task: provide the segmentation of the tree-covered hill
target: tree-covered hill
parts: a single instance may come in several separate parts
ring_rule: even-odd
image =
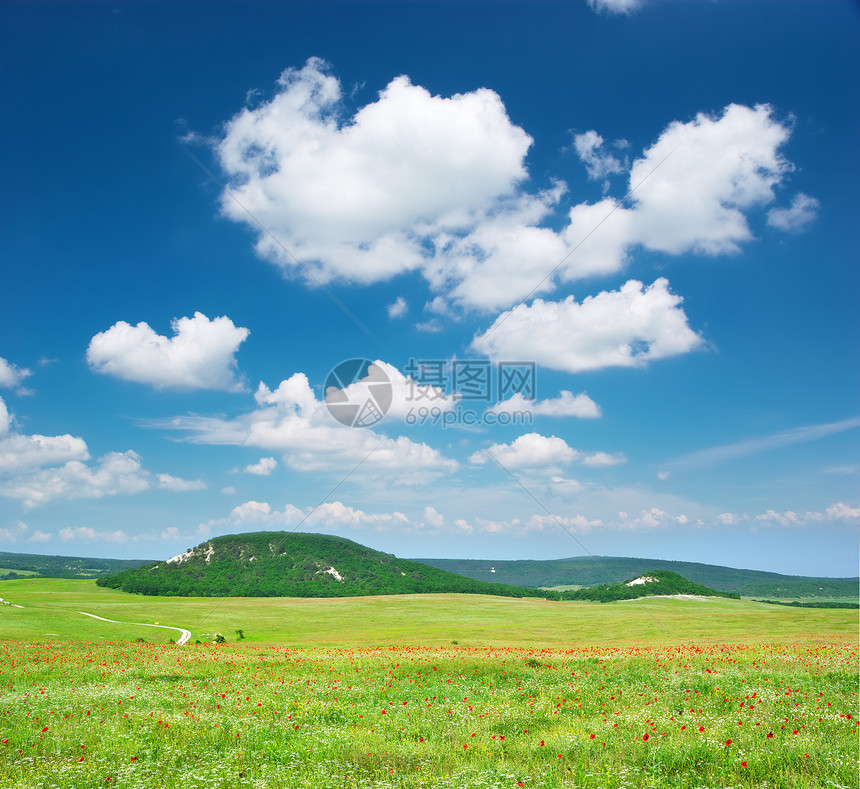
[[[499,561],[462,559],[416,559],[416,561],[478,580],[487,580],[526,587],[587,586],[610,583],[640,575],[649,570],[667,570],[677,573],[694,582],[722,591],[735,592],[743,596],[779,598],[833,598],[858,599],[858,578],[838,578],[795,576],[763,571],[740,569],[700,563],[628,557],[587,556],[550,560],[503,560]]]
[[[152,560],[130,560],[59,556],[50,556],[5,552],[0,552],[0,581],[28,577],[63,578],[96,578],[109,574],[151,563]]]
[[[608,602],[660,595],[686,595],[739,598],[737,593],[718,591],[702,585],[694,583],[673,572],[664,570],[650,570],[638,576],[619,583],[601,585],[563,593],[563,600],[585,600],[603,602]]]
[[[177,557],[98,579],[97,585],[145,595],[193,596],[235,596],[344,597],[364,595],[427,593],[467,593],[522,597],[557,597],[557,594],[496,583],[481,582],[368,548],[345,538],[329,535],[278,532],[257,532],[213,538]]]

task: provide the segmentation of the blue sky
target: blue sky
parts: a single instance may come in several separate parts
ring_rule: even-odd
[[[0,227],[0,550],[53,554],[164,558],[218,534],[274,529],[330,532],[406,557],[555,558],[589,553],[679,559],[803,574],[856,575],[860,505],[857,230],[859,13],[853,2],[584,3],[2,4],[2,223]],[[386,418],[364,427],[341,425],[328,406],[379,398],[362,377],[343,391],[324,390],[330,370],[350,358],[368,359],[370,379],[389,383]],[[498,375],[521,373],[500,397]]]

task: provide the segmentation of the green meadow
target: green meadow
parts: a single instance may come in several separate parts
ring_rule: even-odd
[[[4,789],[177,788],[189,789],[367,787],[577,787],[618,789],[630,787],[854,787],[858,785],[858,614],[857,610],[797,609],[738,600],[643,600],[601,605],[458,595],[324,599],[139,597],[96,587],[93,581],[35,579],[3,582],[0,595],[21,608],[0,605],[0,784]],[[116,620],[183,627],[193,631],[189,645],[167,645],[172,632],[90,619],[79,610]],[[210,643],[220,631],[228,643]]]
[[[858,616],[857,610],[799,609],[728,599],[680,600],[661,598],[605,604],[461,595],[417,595],[319,599],[307,598],[178,598],[141,596],[100,588],[91,580],[35,579],[2,582],[0,596],[24,608],[1,608],[3,637],[34,639],[135,639],[165,643],[171,636],[169,632],[100,622],[76,613],[84,611],[118,621],[156,623],[191,629],[192,640],[217,631],[234,641],[236,629],[243,629],[247,643],[308,647],[321,646],[366,647],[412,644],[426,646],[448,645],[526,647],[613,646],[680,643],[753,643],[857,636]]]

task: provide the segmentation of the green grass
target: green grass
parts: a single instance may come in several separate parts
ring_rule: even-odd
[[[545,590],[562,592],[565,591],[575,591],[584,588],[580,585],[574,584],[565,584],[561,585],[540,587],[538,587]]]
[[[320,649],[294,650],[277,647],[202,646],[180,647],[127,643],[53,644],[0,641],[0,785],[13,789],[175,788],[290,787],[578,787],[587,788],[732,786],[782,788],[857,785],[857,649],[848,645],[700,646],[569,650],[445,648]]]
[[[600,605],[454,595],[335,599],[215,599],[143,597],[97,588],[93,581],[35,579],[4,582],[4,597],[25,608],[0,607],[0,785],[5,789],[156,789],[385,787],[457,789],[512,787],[600,789],[732,787],[786,789],[858,786],[858,611],[786,608],[736,600],[685,601],[657,599]],[[75,612],[86,611],[114,619],[189,627],[196,635],[223,631],[231,643],[167,646],[167,632],[95,621]],[[235,629],[243,628],[247,641],[235,642]]]
[[[608,604],[560,602],[465,595],[419,595],[333,599],[280,598],[179,598],[138,596],[96,587],[92,580],[34,579],[3,582],[4,597],[25,608],[0,607],[0,632],[11,638],[41,639],[48,633],[58,633],[60,639],[137,638],[166,642],[169,632],[97,622],[74,612],[85,611],[125,622],[144,622],[185,627],[193,631],[192,641],[206,633],[220,632],[232,639],[236,629],[243,629],[250,643],[311,647],[316,646],[368,647],[411,644],[440,647],[454,641],[467,646],[536,646],[558,648],[573,646],[612,646],[671,643],[748,643],[856,636],[859,618],[857,610],[801,609],[736,600],[683,601],[668,599],[639,600]]]

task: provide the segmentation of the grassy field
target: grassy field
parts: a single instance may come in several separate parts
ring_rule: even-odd
[[[85,611],[119,621],[155,623],[189,628],[194,639],[219,631],[232,641],[238,628],[243,630],[249,643],[300,647],[323,646],[364,647],[399,645],[443,646],[455,641],[466,646],[551,647],[737,643],[788,642],[856,636],[860,617],[856,610],[800,609],[727,599],[683,601],[662,598],[609,604],[559,602],[464,595],[420,595],[331,599],[263,598],[177,598],[137,596],[97,587],[92,580],[32,579],[2,582],[0,595],[24,608],[0,607],[0,627],[6,637],[33,639],[135,639],[166,642],[169,632],[103,623],[75,613]]]
[[[0,595],[23,608],[0,606],[0,786],[11,789],[179,788],[189,789],[367,787],[540,787],[633,788],[767,787],[773,789],[858,786],[858,611],[776,607],[739,600],[682,601],[661,599],[604,605],[460,596],[424,596],[314,600],[145,598],[99,589],[92,582],[36,579],[2,583]],[[75,612],[86,611],[112,619],[189,627],[196,637],[223,631],[230,643],[167,646],[168,632],[96,621]],[[237,643],[235,631],[241,627],[248,639]]]

